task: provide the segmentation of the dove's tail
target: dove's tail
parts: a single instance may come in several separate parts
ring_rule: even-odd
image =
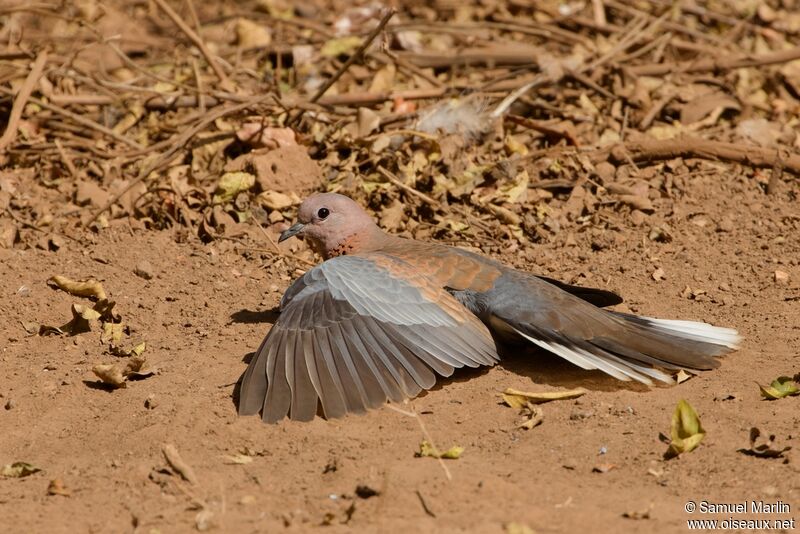
[[[703,322],[657,319],[608,311],[620,320],[622,328],[585,340],[579,341],[554,334],[545,335],[524,325],[518,325],[515,329],[518,334],[540,347],[559,356],[584,369],[602,371],[623,381],[635,380],[650,385],[653,379],[666,383],[675,382],[668,370],[690,369],[705,370],[717,367],[719,363],[716,358],[737,348],[740,337],[734,329],[718,327]]]
[[[519,335],[536,345],[563,358],[584,369],[602,371],[621,380],[627,381],[632,379],[650,385],[654,379],[666,383],[674,383],[671,374],[667,372],[682,369],[708,370],[719,366],[719,361],[715,358],[736,349],[740,338],[736,330],[715,326],[702,322],[679,320],[665,320],[603,310],[605,327],[592,329],[592,335],[584,336],[568,335],[569,329],[545,329],[530,323],[506,321],[507,325]]]

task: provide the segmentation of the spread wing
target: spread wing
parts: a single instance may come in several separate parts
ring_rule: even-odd
[[[449,294],[420,272],[395,257],[375,253],[370,255],[342,256],[331,259],[309,271],[289,288],[281,303],[282,313],[262,343],[244,374],[240,395],[239,414],[246,415],[261,412],[264,422],[277,422],[288,415],[295,420],[312,420],[320,401],[326,417],[333,418],[381,406],[388,400],[399,402],[434,386],[436,375],[449,376],[456,367],[492,365],[498,360],[493,339],[483,323]]]

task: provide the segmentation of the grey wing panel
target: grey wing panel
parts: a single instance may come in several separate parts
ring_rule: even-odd
[[[491,365],[498,360],[491,336],[481,323],[442,289],[415,286],[366,260],[351,257],[343,261],[330,260],[307,273],[291,287],[282,303],[282,314],[262,344],[243,377],[239,414],[253,414],[261,410],[264,421],[275,422],[287,416],[297,420],[312,420],[320,403],[326,417],[339,417],[347,413],[359,413],[389,401],[401,401],[433,386],[436,374],[449,375],[455,367]],[[358,265],[358,277],[345,277],[348,266]]]

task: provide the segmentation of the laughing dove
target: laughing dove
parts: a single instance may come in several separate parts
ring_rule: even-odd
[[[309,421],[317,414],[319,402],[326,418],[335,418],[411,398],[434,385],[437,375],[450,376],[456,368],[490,366],[499,360],[496,341],[527,341],[582,368],[600,370],[620,380],[674,382],[664,370],[714,368],[719,364],[714,358],[737,348],[738,332],[700,322],[653,319],[602,309],[622,301],[615,293],[570,285],[510,268],[494,260],[454,247],[405,239],[384,233],[355,201],[339,194],[317,194],[306,199],[299,208],[299,222],[281,234],[280,241],[296,235],[304,238],[326,260],[294,282],[281,299],[281,315],[256,352],[243,376],[238,413],[245,415],[261,413],[264,422],[276,422],[287,416],[294,420]]]

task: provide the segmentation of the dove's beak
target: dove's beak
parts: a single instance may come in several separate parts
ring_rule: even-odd
[[[286,230],[281,233],[278,239],[279,243],[284,241],[296,235],[302,231],[305,225],[301,223],[296,223]]]

